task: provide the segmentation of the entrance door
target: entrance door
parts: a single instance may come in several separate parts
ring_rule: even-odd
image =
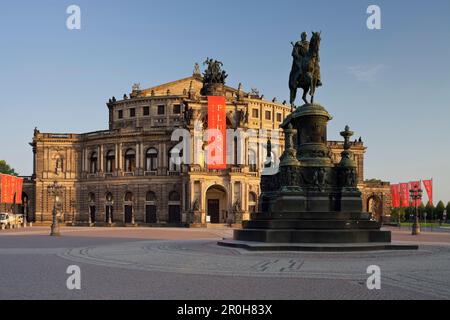
[[[90,211],[91,223],[95,223],[96,215],[96,207],[94,206],[90,206]]]
[[[127,224],[131,224],[132,222],[132,206],[130,205],[125,205],[125,223]]]
[[[208,202],[208,214],[211,218],[211,223],[220,223],[220,213],[219,200],[217,199],[209,199]]]
[[[177,224],[181,222],[181,215],[180,206],[178,205],[170,205],[169,208],[169,223],[177,223]]]
[[[107,207],[106,205],[106,220],[105,222],[109,223],[109,219],[111,216],[111,222],[113,222],[113,207],[108,205]]]
[[[157,223],[156,208],[156,206],[154,205],[147,205],[146,208],[146,223]]]

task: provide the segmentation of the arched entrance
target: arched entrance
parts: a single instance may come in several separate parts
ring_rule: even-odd
[[[131,192],[127,192],[125,195],[124,202],[124,220],[125,224],[132,224],[134,223],[133,210],[133,195]]]
[[[380,221],[381,221],[383,212],[383,204],[382,200],[379,196],[375,195],[373,195],[368,198],[367,203],[367,210],[371,215],[373,220]]]
[[[156,199],[156,195],[154,192],[150,191],[146,193],[146,223],[150,224],[155,223],[157,223],[157,214]]]
[[[207,189],[206,196],[206,204],[207,214],[210,218],[210,223],[226,223],[228,203],[227,198],[227,191],[223,186],[219,185],[214,185]]]
[[[172,191],[169,195],[169,223],[177,224],[181,223],[181,205],[180,207],[181,198],[179,193],[175,191]]]
[[[95,194],[93,193],[89,193],[89,213],[90,223],[95,223],[96,221],[96,211]]]

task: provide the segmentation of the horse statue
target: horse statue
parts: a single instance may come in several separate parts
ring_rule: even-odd
[[[298,88],[303,88],[303,94],[302,98],[305,103],[309,103],[306,97],[309,91],[311,98],[311,103],[313,103],[315,94],[317,87],[322,86],[320,71],[320,58],[319,54],[321,38],[321,32],[312,32],[312,36],[309,44],[306,40],[306,33],[302,33],[302,41],[297,42],[295,45],[291,43],[294,47],[293,54],[294,59],[290,75],[289,83],[290,93],[290,103],[293,110]]]

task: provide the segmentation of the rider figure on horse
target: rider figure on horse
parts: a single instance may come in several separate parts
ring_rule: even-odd
[[[293,49],[292,53],[293,61],[289,82],[289,84],[291,91],[291,104],[293,108],[294,104],[297,88],[303,88],[306,92],[312,89],[310,93],[313,97],[316,88],[322,85],[320,74],[320,65],[319,67],[320,58],[318,52],[318,47],[320,44],[320,33],[314,33],[310,43],[307,38],[308,36],[306,32],[301,33],[301,40],[295,43],[291,42]],[[304,93],[303,100],[307,103]],[[313,47],[309,48],[311,44]]]
[[[295,43],[295,45],[291,42],[293,46],[292,56],[293,58],[293,65],[291,77],[293,77],[293,79],[300,79],[302,72],[303,67],[302,66],[303,59],[306,55],[309,49],[309,42],[307,39],[307,34],[308,33],[304,32],[301,35],[301,40]]]

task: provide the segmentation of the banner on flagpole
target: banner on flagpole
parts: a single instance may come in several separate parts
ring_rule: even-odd
[[[15,203],[18,204],[22,204],[22,200],[23,184],[23,178],[18,178],[17,176],[16,180],[15,197]]]
[[[208,143],[207,166],[210,169],[226,169],[226,119],[226,101],[224,96],[208,96]]]
[[[395,208],[399,208],[400,206],[400,185],[398,184],[394,184],[392,185],[391,186],[391,195],[392,207]]]
[[[407,183],[401,183],[400,186],[400,195],[401,207],[409,207],[410,204],[409,199],[409,184]]]
[[[433,188],[432,181],[431,179],[429,180],[425,180],[423,181],[424,187],[427,193],[430,205],[431,204],[433,204]]]
[[[0,174],[1,193],[0,196],[0,203],[7,204],[13,204],[15,200],[17,205],[22,203],[23,178],[19,178],[15,176],[3,174]]]

